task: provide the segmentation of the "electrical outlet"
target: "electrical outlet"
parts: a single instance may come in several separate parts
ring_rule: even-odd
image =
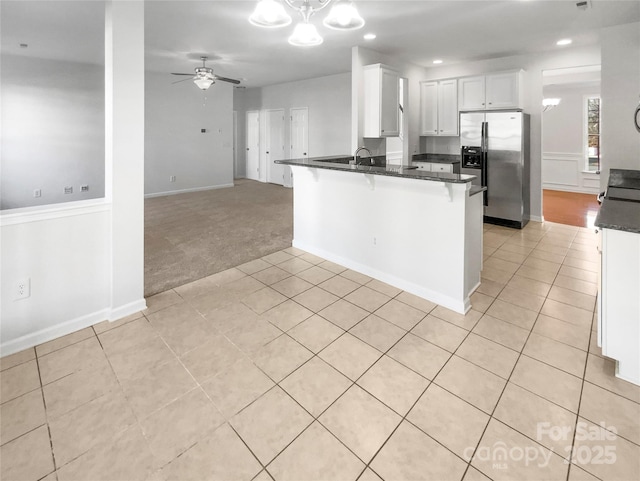
[[[15,285],[14,298],[12,299],[17,300],[24,299],[30,297],[30,278],[20,279]]]
[[[42,192],[41,189],[35,189],[33,192],[33,197],[36,198],[40,198],[42,196]]]
[[[87,185],[81,185],[81,192],[88,192],[89,190],[89,186]]]
[[[170,178],[170,182],[176,182],[176,177],[175,175],[171,175]]]
[[[64,194],[72,194],[73,192],[73,187],[69,186],[65,187],[64,188]]]

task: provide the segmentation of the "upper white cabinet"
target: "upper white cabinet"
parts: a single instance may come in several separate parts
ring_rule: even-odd
[[[468,77],[459,79],[459,100],[460,110],[478,110],[485,109],[485,76],[479,76],[477,77]]]
[[[522,87],[522,71],[516,71],[512,72],[498,73],[484,76],[470,77],[459,79],[459,110],[463,111],[470,110],[485,110],[518,108],[522,107],[521,95]]]
[[[429,136],[439,135],[444,136],[458,136],[458,84],[456,79],[448,80],[420,82],[421,93],[420,128],[420,135]]]
[[[399,76],[398,72],[382,64],[364,66],[364,137],[374,138],[387,137],[395,137],[399,135]]]

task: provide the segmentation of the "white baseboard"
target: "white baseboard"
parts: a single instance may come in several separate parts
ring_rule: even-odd
[[[202,191],[219,189],[223,188],[234,187],[233,183],[225,184],[213,186],[209,186],[192,188],[177,190],[145,194],[143,198],[149,198],[165,196],[174,195],[192,192],[197,192]]]
[[[544,222],[544,217],[542,216],[530,216],[530,221],[539,222],[541,223]]]
[[[552,190],[557,191],[577,193],[592,194],[596,195],[600,192],[600,188],[593,188],[574,186],[563,184],[546,183],[542,185],[542,190]]]
[[[465,314],[470,310],[471,306],[470,298],[467,296],[462,302],[447,296],[437,293],[418,285],[385,273],[346,258],[340,257],[322,249],[297,241],[293,239],[292,246],[300,249],[368,276],[440,305],[456,312]]]
[[[2,357],[6,356],[60,337],[72,333],[108,319],[109,317],[109,309],[104,309],[52,326],[0,344],[0,352]]]
[[[128,316],[146,309],[147,308],[146,301],[143,297],[142,299],[135,301],[115,309],[111,310],[109,315],[108,320],[113,322]]]
[[[104,309],[52,326],[0,344],[0,356],[3,357],[43,343],[85,328],[106,320],[115,321],[130,315],[146,309],[146,302],[144,298],[115,309]]]

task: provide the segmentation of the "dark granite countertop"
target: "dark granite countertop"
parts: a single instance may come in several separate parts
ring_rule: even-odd
[[[450,163],[448,164],[459,163],[461,160],[460,155],[450,154],[442,154],[424,153],[419,154],[414,154],[412,157],[412,162],[418,162],[441,163]]]
[[[485,191],[489,189],[485,186],[482,186],[472,185],[470,189],[470,191],[469,195],[472,196],[474,195]]]
[[[598,227],[636,233],[640,233],[640,202],[636,202],[610,199],[604,198],[594,224]]]
[[[400,165],[372,166],[364,164],[360,165],[351,165],[343,161],[344,157],[330,157],[323,157],[283,160],[276,160],[275,163],[287,165],[310,167],[322,169],[346,171],[349,172],[391,176],[449,183],[468,183],[477,177],[471,175],[441,172],[431,172],[414,169]]]
[[[611,169],[606,197],[602,200],[602,204],[594,223],[597,227],[618,230],[635,233],[640,233],[640,171],[636,170]]]
[[[638,189],[615,187],[611,187],[611,186],[607,188],[606,195],[606,199],[619,200],[623,200],[640,202],[640,188]]]
[[[611,169],[609,176],[608,186],[613,187],[640,190],[640,170],[615,169]]]

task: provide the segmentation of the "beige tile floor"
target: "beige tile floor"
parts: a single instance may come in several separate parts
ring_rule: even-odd
[[[521,231],[485,225],[483,280],[473,299],[473,309],[464,316],[304,252],[291,248],[149,298],[147,310],[118,322],[99,324],[1,360],[1,480],[296,480],[484,480],[488,479],[633,480],[640,479],[640,388],[613,377],[614,362],[603,357],[596,345],[595,321],[597,256],[593,231],[554,224],[531,223]]]

